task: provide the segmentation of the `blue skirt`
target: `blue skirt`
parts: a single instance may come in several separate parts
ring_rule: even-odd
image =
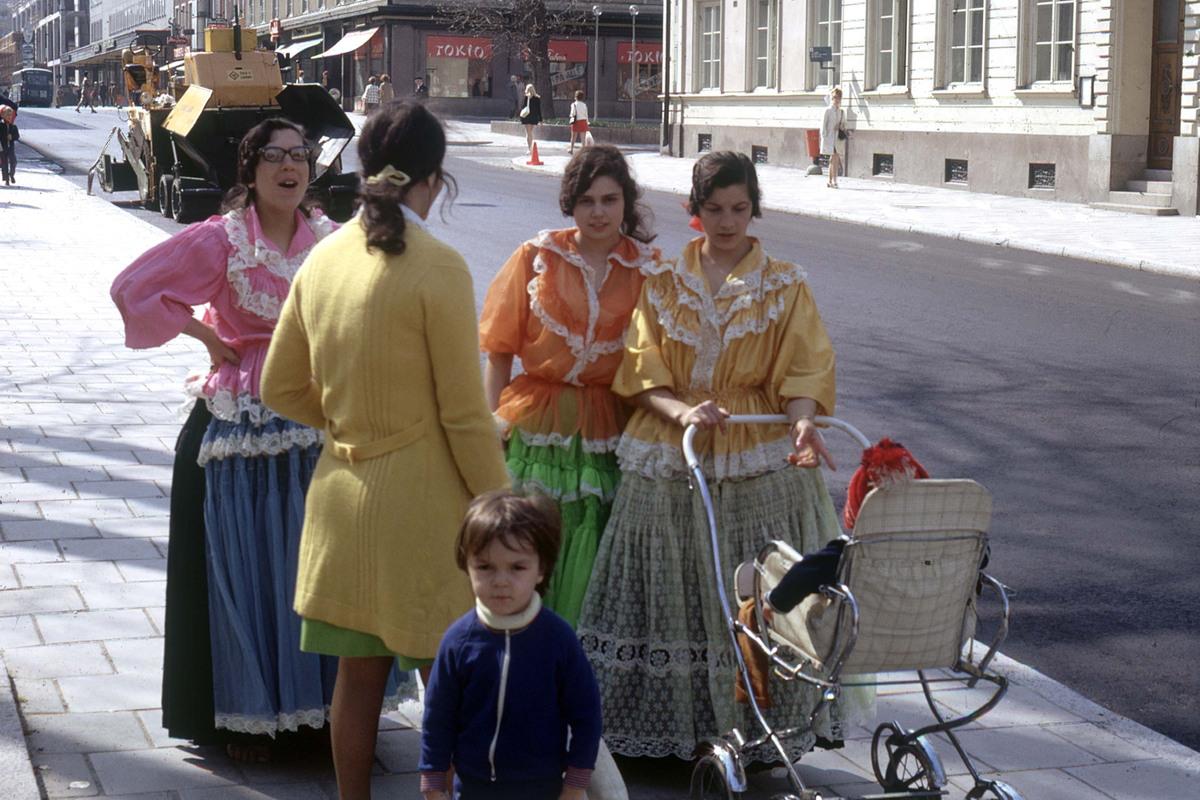
[[[257,734],[324,726],[336,676],[336,660],[302,653],[299,646],[300,617],[292,610],[306,491],[320,452],[319,436],[309,428],[256,409],[255,417],[268,417],[261,425],[252,421],[250,411],[241,411],[239,423],[213,418],[206,431],[199,458],[206,475],[205,522],[207,530],[210,630],[213,664],[215,721],[218,728]]]

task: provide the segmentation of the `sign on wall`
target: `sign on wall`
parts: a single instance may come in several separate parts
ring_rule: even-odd
[[[658,43],[638,43],[635,54],[630,42],[620,42],[617,49],[617,64],[628,64],[632,62],[639,64],[657,65],[662,63],[662,45]]]
[[[427,56],[433,58],[460,58],[474,60],[491,60],[493,55],[492,39],[482,37],[428,36],[426,40]]]

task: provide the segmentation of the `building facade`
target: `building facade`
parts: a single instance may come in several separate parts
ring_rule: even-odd
[[[1200,107],[1200,0],[740,0],[669,0],[668,142],[673,153],[691,155],[710,148],[742,150],[772,164],[808,165],[804,130],[818,127],[832,86],[842,86],[849,130],[848,175],[1079,202],[1106,202],[1127,185],[1145,190],[1138,180],[1170,182],[1171,205],[1183,214],[1196,214],[1200,166],[1197,112]]]
[[[434,3],[387,2],[383,0],[248,0],[244,9],[244,23],[255,31],[262,46],[274,46],[292,56],[287,79],[295,79],[302,70],[305,80],[318,82],[327,71],[330,88],[340,91],[348,109],[361,94],[370,75],[390,74],[397,96],[411,95],[416,77],[425,79],[432,108],[447,115],[505,117],[513,113],[509,87],[512,74],[525,78],[530,74],[522,52],[513,52],[491,37],[448,30]],[[656,3],[635,4],[636,16],[628,2],[599,2],[599,17],[590,16],[582,28],[555,37],[550,44],[552,83],[563,114],[575,90],[584,90],[594,116],[629,118],[632,110],[640,120],[657,120],[661,114],[662,4]],[[636,104],[629,98],[636,90]]]
[[[35,65],[50,68],[53,72],[55,84],[59,84],[67,79],[62,60],[64,54],[88,42],[89,34],[89,10],[87,0],[25,0],[12,5],[11,20],[15,30],[19,31],[34,45],[33,58]]]

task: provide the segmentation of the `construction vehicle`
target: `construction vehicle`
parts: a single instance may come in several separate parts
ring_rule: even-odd
[[[333,219],[343,222],[352,215],[359,176],[340,172],[340,155],[354,134],[354,125],[321,85],[312,84],[284,85],[276,53],[263,50],[241,50],[241,27],[235,18],[232,28],[211,27],[205,31],[207,51],[184,55],[186,89],[176,102],[167,89],[166,31],[142,31],[122,57],[130,104],[125,110],[127,127],[113,129],[88,177],[89,192],[95,175],[105,192],[137,191],[143,206],[185,224],[215,214],[226,191],[236,183],[238,143],[257,124],[271,117],[284,117],[302,126],[317,150],[311,182],[313,193]],[[114,138],[121,152],[115,156],[108,151]]]

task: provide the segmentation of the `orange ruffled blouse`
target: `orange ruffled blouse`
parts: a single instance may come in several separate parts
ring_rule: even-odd
[[[520,359],[523,369],[502,392],[497,416],[532,446],[567,445],[575,434],[581,435],[585,452],[614,452],[628,416],[624,402],[612,394],[611,385],[622,358],[627,327],[641,291],[645,269],[659,257],[657,249],[624,236],[611,254],[603,274],[598,275],[580,254],[575,243],[575,228],[544,231],[521,246],[505,263],[488,290],[480,323],[481,351],[492,354],[512,354]]]

